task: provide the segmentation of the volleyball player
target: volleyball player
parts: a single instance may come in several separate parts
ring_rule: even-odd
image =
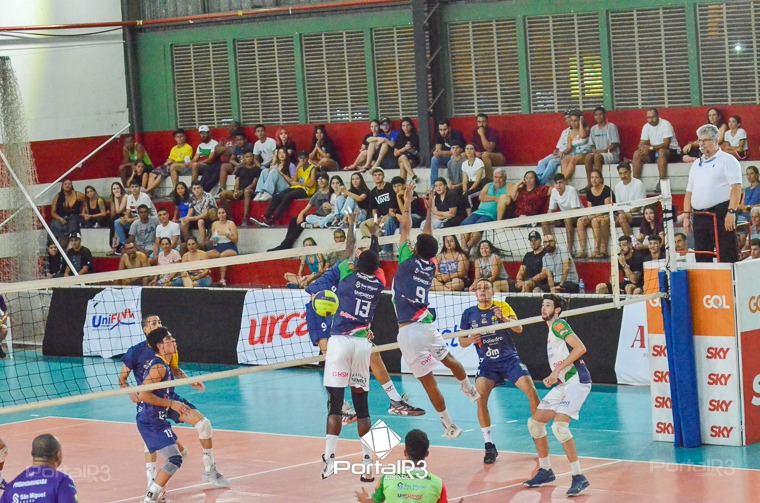
[[[414,406],[409,403],[406,395],[402,396],[397,390],[379,353],[372,352],[370,362],[371,372],[380,383],[390,400],[389,413],[394,415],[409,416],[420,416],[425,414],[425,410]],[[322,354],[326,352],[328,339],[330,335],[330,325],[332,320],[318,315],[314,310],[310,300],[305,307],[307,327],[313,344],[319,347]],[[313,295],[325,290],[336,292],[338,287],[340,277],[339,262],[306,287],[306,292]],[[356,242],[353,225],[349,224],[344,259],[353,256]],[[346,401],[342,409],[343,424],[349,424],[356,421],[356,413]],[[372,235],[370,249],[379,254],[379,246],[376,235]],[[355,215],[349,215],[348,220],[353,221]],[[361,248],[357,254],[361,253]]]
[[[176,423],[185,422],[194,426],[198,434],[203,451],[204,474],[201,481],[209,482],[218,487],[229,487],[229,481],[217,471],[213,449],[213,430],[210,422],[192,403],[181,397],[172,389],[172,399],[188,406],[189,412],[183,416],[169,410],[167,417]],[[123,365],[119,377],[119,383],[122,388],[129,387],[128,380],[130,373],[134,372],[135,379],[138,385],[142,384],[150,364],[156,354],[148,345],[147,340],[130,348],[122,358]],[[146,475],[149,486],[156,475],[156,452],[146,448]],[[143,318],[142,323],[143,332],[146,336],[154,330],[162,326],[160,318],[156,315],[151,314]],[[178,351],[175,349],[168,364],[174,378],[179,379],[188,377],[178,365]],[[205,385],[201,383],[191,383],[191,386],[197,389],[201,392],[205,391]],[[131,400],[136,403],[140,402],[137,395],[133,393]]]
[[[450,369],[455,377],[460,381],[462,390],[473,402],[478,401],[479,395],[470,382],[461,364],[449,351],[442,337],[433,324],[434,318],[428,309],[428,295],[436,268],[434,258],[438,249],[438,241],[432,236],[431,223],[432,211],[428,213],[422,233],[417,236],[416,244],[413,248],[408,241],[412,224],[411,220],[410,207],[414,194],[415,185],[413,181],[406,186],[403,209],[400,219],[399,264],[393,283],[394,300],[399,326],[398,341],[403,357],[413,374],[422,384],[441,419],[447,438],[458,438],[463,430],[453,423],[432,371],[438,361]],[[432,192],[428,202],[428,207],[432,208],[433,198]]]
[[[531,414],[535,412],[539,400],[536,389],[527,367],[521,362],[512,338],[512,333],[522,333],[522,326],[517,326],[510,329],[502,329],[458,338],[462,348],[475,344],[479,360],[479,366],[476,382],[476,388],[481,397],[478,403],[478,417],[485,444],[484,464],[491,464],[495,462],[498,452],[492,440],[490,414],[488,408],[488,399],[493,388],[508,380],[528,397]],[[480,279],[476,284],[475,294],[479,304],[468,308],[461,315],[460,330],[465,330],[518,320],[511,306],[505,302],[493,300],[493,287],[488,279]]]
[[[8,451],[7,445],[0,438],[0,492],[5,489],[6,482],[2,476],[2,470],[4,466],[4,463],[6,459]]]
[[[563,447],[571,467],[572,475],[571,488],[565,493],[569,496],[576,496],[582,493],[590,484],[581,471],[575,444],[569,425],[571,419],[578,419],[580,410],[591,389],[591,379],[589,371],[581,357],[586,351],[584,344],[565,320],[559,318],[561,312],[567,309],[566,299],[554,294],[543,295],[541,315],[549,328],[547,348],[549,364],[553,372],[542,381],[548,387],[558,384],[544,396],[533,415],[528,421],[528,430],[535,443],[539,459],[540,468],[534,477],[523,483],[528,487],[538,487],[555,480],[555,475],[551,469],[546,424],[553,419],[552,432]]]
[[[334,473],[334,458],[342,423],[341,419],[345,388],[350,386],[353,405],[356,411],[358,432],[360,437],[370,431],[370,421],[368,403],[370,354],[372,350],[370,326],[385,283],[385,276],[377,253],[368,249],[359,256],[355,265],[348,258],[339,264],[339,284],[336,292],[339,300],[338,312],[334,316],[327,345],[324,373],[324,384],[329,395],[325,451],[322,459],[324,464],[321,476],[325,479]],[[372,450],[362,442],[364,471],[360,479],[365,482],[374,481],[370,469]],[[349,224],[353,228],[353,218]]]

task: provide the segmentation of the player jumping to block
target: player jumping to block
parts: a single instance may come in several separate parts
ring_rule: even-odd
[[[189,412],[183,415],[178,414],[173,410],[168,411],[167,418],[177,423],[183,422],[193,425],[197,432],[203,451],[204,474],[201,481],[209,482],[218,487],[229,487],[229,481],[220,473],[216,469],[213,447],[213,430],[210,422],[193,404],[176,394],[172,388],[172,400],[188,405]],[[138,385],[142,384],[150,364],[156,354],[149,346],[146,340],[130,348],[122,358],[123,365],[119,377],[119,383],[121,387],[128,387],[128,377],[132,371]],[[146,450],[146,475],[149,486],[156,476],[156,461],[157,455],[155,451]],[[151,314],[143,318],[142,323],[143,332],[146,336],[154,330],[162,326],[160,318],[156,315]],[[173,377],[177,379],[188,377],[178,365],[178,353],[176,349],[168,363],[172,373]],[[201,383],[190,384],[201,392],[205,391],[205,385]],[[131,395],[132,402],[139,403],[137,395]],[[184,450],[183,455],[188,454]]]
[[[522,333],[522,326],[517,326],[510,329],[503,329],[458,338],[462,348],[475,344],[479,360],[479,366],[476,382],[476,388],[481,397],[478,403],[478,417],[485,444],[484,464],[491,464],[495,462],[498,452],[492,440],[490,414],[488,408],[488,399],[493,388],[508,380],[529,398],[531,415],[535,412],[539,402],[538,394],[527,367],[521,362],[512,339],[512,333]],[[462,314],[460,328],[464,330],[518,320],[512,307],[505,302],[493,300],[493,288],[490,280],[482,279],[476,283],[475,294],[479,305],[467,308]]]
[[[358,431],[360,438],[371,429],[368,402],[370,357],[372,350],[370,326],[385,283],[385,278],[378,255],[373,251],[365,251],[358,257],[355,267],[349,259],[340,262],[340,279],[337,291],[339,306],[331,327],[325,356],[324,383],[329,396],[325,452],[323,456],[323,470],[321,475],[324,480],[334,473],[335,452],[342,424],[341,418],[346,386],[350,387],[353,405],[356,411]],[[372,450],[362,442],[364,473],[360,476],[363,483],[375,480],[370,471]]]
[[[432,212],[429,211],[422,233],[418,235],[414,248],[409,244],[409,237],[412,224],[410,208],[415,186],[414,182],[410,182],[405,189],[403,210],[400,218],[399,265],[393,283],[393,297],[399,325],[398,341],[402,355],[414,376],[421,382],[440,417],[447,438],[457,438],[463,432],[452,420],[432,371],[438,361],[445,365],[461,383],[462,390],[472,402],[477,401],[480,396],[470,382],[464,369],[459,361],[451,355],[442,337],[433,324],[434,318],[428,309],[428,296],[436,269],[434,258],[438,249],[438,241],[432,236],[431,221]],[[429,208],[433,207],[433,198],[432,193],[427,204]]]
[[[394,415],[407,416],[420,416],[425,414],[425,410],[409,404],[407,395],[402,396],[397,390],[379,353],[373,351],[370,361],[370,365],[372,373],[384,389],[390,400],[389,413]],[[307,326],[313,345],[318,346],[324,355],[326,352],[332,318],[320,317],[314,310],[310,300],[305,307]],[[313,282],[307,286],[306,292],[312,295],[324,290],[337,291],[340,278],[340,263],[338,263]],[[344,258],[353,257],[356,241],[353,226],[349,225]],[[342,412],[344,424],[350,424],[356,420],[356,413],[346,401],[343,406]],[[372,235],[370,249],[378,254],[380,249],[376,235]],[[354,221],[355,215],[349,215],[347,219]],[[365,250],[359,249],[357,255]]]
[[[578,419],[580,410],[591,389],[591,379],[589,371],[581,357],[586,351],[585,346],[566,321],[559,318],[561,312],[567,309],[566,299],[554,294],[543,295],[541,315],[549,328],[547,349],[549,362],[552,372],[543,381],[546,386],[557,385],[544,396],[533,415],[528,421],[528,429],[535,443],[539,459],[540,468],[534,477],[523,484],[528,487],[539,487],[556,479],[550,464],[546,424],[553,419],[552,432],[563,446],[572,470],[572,484],[566,494],[571,497],[581,494],[590,484],[581,471],[575,444],[569,425],[571,419]]]

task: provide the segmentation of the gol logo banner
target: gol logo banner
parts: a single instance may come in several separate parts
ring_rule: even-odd
[[[736,336],[732,275],[730,270],[717,270],[713,269],[697,270],[688,270],[689,285],[691,300],[693,331],[695,336],[732,336]]]

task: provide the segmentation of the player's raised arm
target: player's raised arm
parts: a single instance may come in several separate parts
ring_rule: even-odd
[[[410,208],[416,185],[413,180],[407,184],[404,194],[404,201],[403,208],[401,208],[401,215],[399,218],[400,227],[399,234],[400,232],[399,244],[401,245],[408,241],[412,225]]]
[[[346,248],[343,255],[343,260],[353,257],[356,247],[355,226],[354,224],[359,210],[358,205],[354,210],[354,211],[346,216],[348,225],[348,230],[346,238]]]
[[[427,201],[427,209],[428,209],[424,227],[423,228],[422,233],[432,235],[432,215],[433,211],[435,202],[435,192],[431,189],[428,194]]]

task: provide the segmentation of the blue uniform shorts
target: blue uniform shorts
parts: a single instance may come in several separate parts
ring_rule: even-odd
[[[153,453],[171,445],[176,445],[177,437],[168,421],[157,418],[144,418],[138,415],[137,420],[137,427],[149,452]]]
[[[483,377],[492,381],[499,385],[508,380],[514,385],[521,377],[526,376],[531,377],[527,368],[516,355],[505,359],[492,363],[487,360],[482,361],[480,365],[477,377]]]
[[[326,339],[330,337],[330,326],[332,320],[318,315],[314,310],[310,301],[305,306],[306,319],[307,327],[313,346],[318,346],[318,341],[321,339]]]

